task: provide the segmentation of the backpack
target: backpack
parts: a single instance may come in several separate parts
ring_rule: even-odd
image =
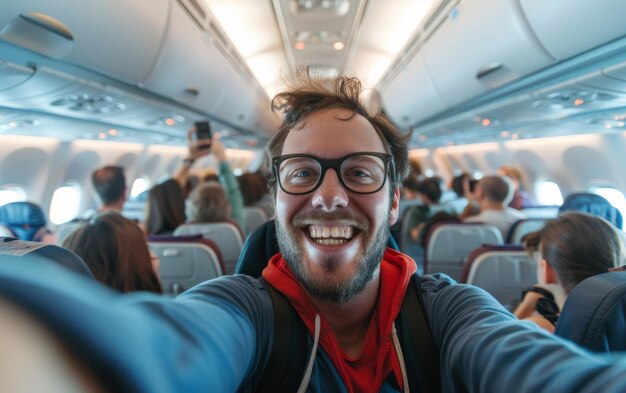
[[[302,351],[303,343],[307,341],[309,333],[301,319],[286,297],[276,290],[263,279],[261,280],[271,295],[274,312],[274,337],[271,352],[259,385],[256,392],[296,392],[300,383],[306,367],[307,355],[306,351]],[[395,322],[409,381],[409,388],[411,392],[441,392],[439,350],[435,345],[426,318],[422,301],[419,276],[416,272],[412,277],[404,298],[401,310]]]

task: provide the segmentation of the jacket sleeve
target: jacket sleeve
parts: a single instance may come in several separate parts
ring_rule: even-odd
[[[243,199],[238,182],[233,173],[228,162],[219,162],[218,166],[219,170],[219,179],[226,192],[232,210],[231,213],[231,218],[235,220],[239,225],[242,231],[245,231],[246,220]]]
[[[444,275],[424,276],[421,283],[424,302],[436,345],[440,348],[441,364],[442,390],[448,392],[621,392],[626,391],[626,360],[622,357],[610,357],[588,352],[539,328],[532,323],[519,321],[486,292],[476,287],[455,283]]]
[[[81,363],[85,365],[110,386],[110,391],[129,392],[234,392],[248,386],[257,367],[264,367],[273,329],[271,301],[258,282],[243,276],[229,277],[202,284],[176,300],[145,293],[122,295],[107,289],[93,281],[79,277],[62,269],[28,265],[10,266],[0,262],[0,297],[17,305],[43,323]],[[217,296],[220,287],[229,288],[227,295]],[[10,359],[10,354],[3,354],[0,364]]]

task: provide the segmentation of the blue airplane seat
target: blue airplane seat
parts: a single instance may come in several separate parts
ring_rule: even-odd
[[[279,252],[275,229],[275,220],[272,219],[267,221],[252,232],[245,241],[235,268],[235,274],[243,274],[250,275],[254,277],[260,277],[263,269],[267,266],[267,263],[272,256]],[[389,236],[387,245],[395,250],[399,251],[398,246],[393,236]]]
[[[0,206],[0,224],[8,228],[21,240],[34,241],[39,241],[46,232],[45,228],[47,223],[45,216],[41,208],[37,205],[33,203],[20,201],[21,202],[13,202]]]
[[[617,208],[610,204],[608,200],[599,195],[590,193],[574,193],[567,196],[565,200],[559,209],[559,214],[568,211],[579,211],[599,216],[614,224],[617,228],[621,230],[623,225],[623,219],[621,213]]]
[[[569,294],[559,318],[555,332],[559,336],[572,341],[581,346],[596,352],[610,352],[626,350],[626,271],[620,271],[601,274],[590,277],[578,284]]]

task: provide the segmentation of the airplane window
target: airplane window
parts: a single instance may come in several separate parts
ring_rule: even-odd
[[[539,180],[535,185],[535,194],[538,202],[542,205],[560,205],[563,203],[563,199],[562,194],[559,187],[556,183],[550,181],[544,180]]]
[[[54,224],[59,225],[67,222],[77,217],[78,215],[81,202],[81,185],[74,183],[70,183],[55,190],[52,199],[49,215],[50,221]]]
[[[20,201],[26,201],[26,193],[24,189],[20,186],[16,185],[6,185],[0,187],[0,206],[8,203]]]
[[[483,173],[479,171],[476,171],[475,173],[474,171],[473,178],[478,180],[482,178],[483,177]]]
[[[593,186],[589,187],[589,191],[603,197],[611,203],[614,207],[618,209],[622,215],[622,217],[626,217],[626,198],[622,192],[613,187],[609,186]]]
[[[136,199],[138,195],[147,190],[150,188],[150,182],[147,178],[140,177],[140,178],[135,179],[131,187],[130,197],[131,201],[132,199]]]

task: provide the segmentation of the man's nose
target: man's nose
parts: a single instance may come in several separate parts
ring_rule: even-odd
[[[312,202],[314,207],[323,209],[325,211],[332,211],[337,208],[347,206],[348,202],[348,195],[347,191],[342,184],[335,170],[331,169],[327,169],[321,184],[314,192]]]

